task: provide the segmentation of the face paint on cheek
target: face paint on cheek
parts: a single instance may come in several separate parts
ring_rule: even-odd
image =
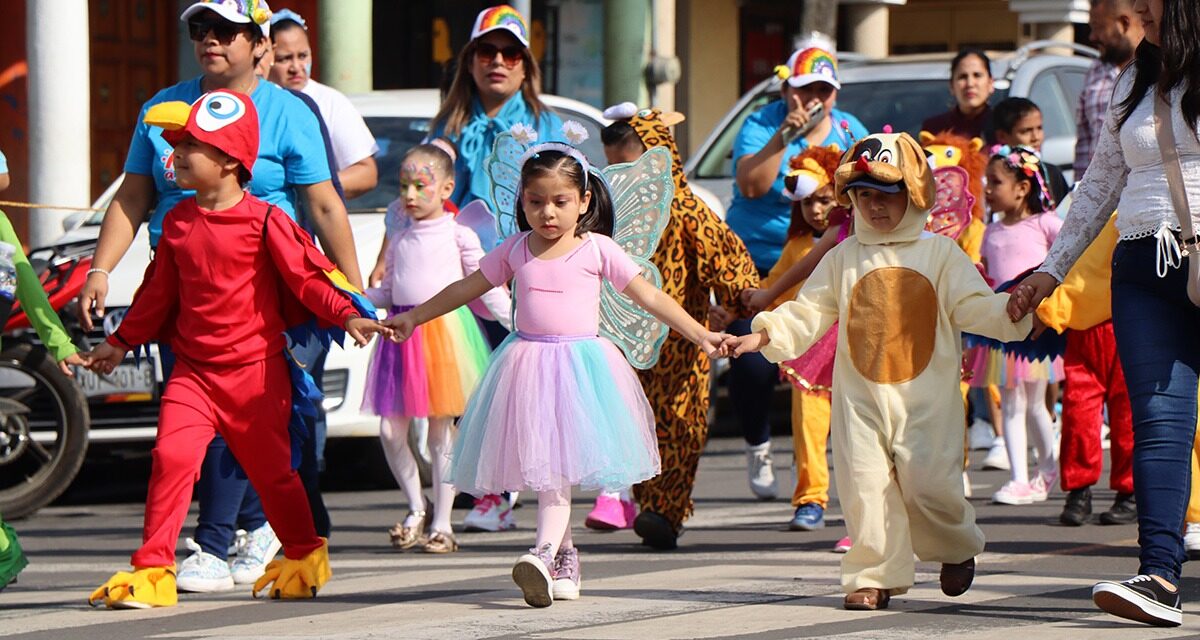
[[[409,185],[415,185],[417,189],[417,197],[420,202],[427,202],[432,201],[436,194],[437,179],[431,164],[418,165],[414,163],[404,163],[401,170],[401,183],[405,188]]]

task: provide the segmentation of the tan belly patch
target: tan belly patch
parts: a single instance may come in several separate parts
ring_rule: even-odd
[[[853,288],[846,327],[850,358],[857,371],[867,379],[876,383],[891,384],[909,381],[918,376],[928,366],[934,350],[938,309],[936,293],[928,278],[913,270],[899,267],[885,267],[870,272],[857,282]]]

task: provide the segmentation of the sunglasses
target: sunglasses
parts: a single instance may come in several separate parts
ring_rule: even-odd
[[[197,20],[188,22],[189,36],[192,41],[201,42],[211,32],[217,41],[224,46],[230,45],[239,33],[249,33],[248,27],[225,20],[218,19],[214,20]]]
[[[482,63],[489,63],[494,60],[498,53],[502,56],[504,66],[508,68],[513,68],[519,63],[523,61],[525,47],[518,45],[511,45],[504,47],[499,47],[490,43],[479,43],[476,47],[475,55],[478,61]]]

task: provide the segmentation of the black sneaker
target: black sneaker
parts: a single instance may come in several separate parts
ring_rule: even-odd
[[[1099,520],[1103,524],[1108,525],[1129,524],[1135,522],[1137,518],[1136,502],[1132,493],[1118,493],[1112,507],[1108,510],[1100,514]]]
[[[1092,494],[1089,486],[1084,488],[1071,490],[1066,497],[1066,503],[1060,517],[1060,522],[1067,526],[1080,526],[1085,523],[1092,512]]]
[[[674,526],[663,516],[657,513],[649,511],[642,511],[634,520],[634,530],[637,535],[642,538],[642,543],[656,550],[672,550],[677,549],[680,530]]]
[[[1181,625],[1182,621],[1181,599],[1178,589],[1169,590],[1156,579],[1147,575],[1139,575],[1123,582],[1104,581],[1096,584],[1092,591],[1093,602],[1101,609],[1116,616],[1156,626],[1172,627]]]

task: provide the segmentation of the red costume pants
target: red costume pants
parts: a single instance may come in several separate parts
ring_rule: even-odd
[[[186,517],[193,489],[208,445],[216,431],[222,435],[260,497],[266,516],[281,542],[286,558],[299,560],[323,544],[316,534],[305,490],[297,473],[291,467],[291,451],[288,427],[291,399],[290,371],[282,353],[256,363],[223,366],[199,364],[180,357],[166,388],[162,403],[145,515],[142,547],[131,556],[133,567],[173,566],[176,543]]]
[[[1133,493],[1132,466],[1133,439],[1130,403],[1117,351],[1111,322],[1106,322],[1087,330],[1068,332],[1064,363],[1065,380],[1060,457],[1062,489],[1068,491],[1088,487],[1099,482],[1103,461],[1100,433],[1104,406],[1108,407],[1111,467],[1110,474],[1110,488],[1120,493]]]

